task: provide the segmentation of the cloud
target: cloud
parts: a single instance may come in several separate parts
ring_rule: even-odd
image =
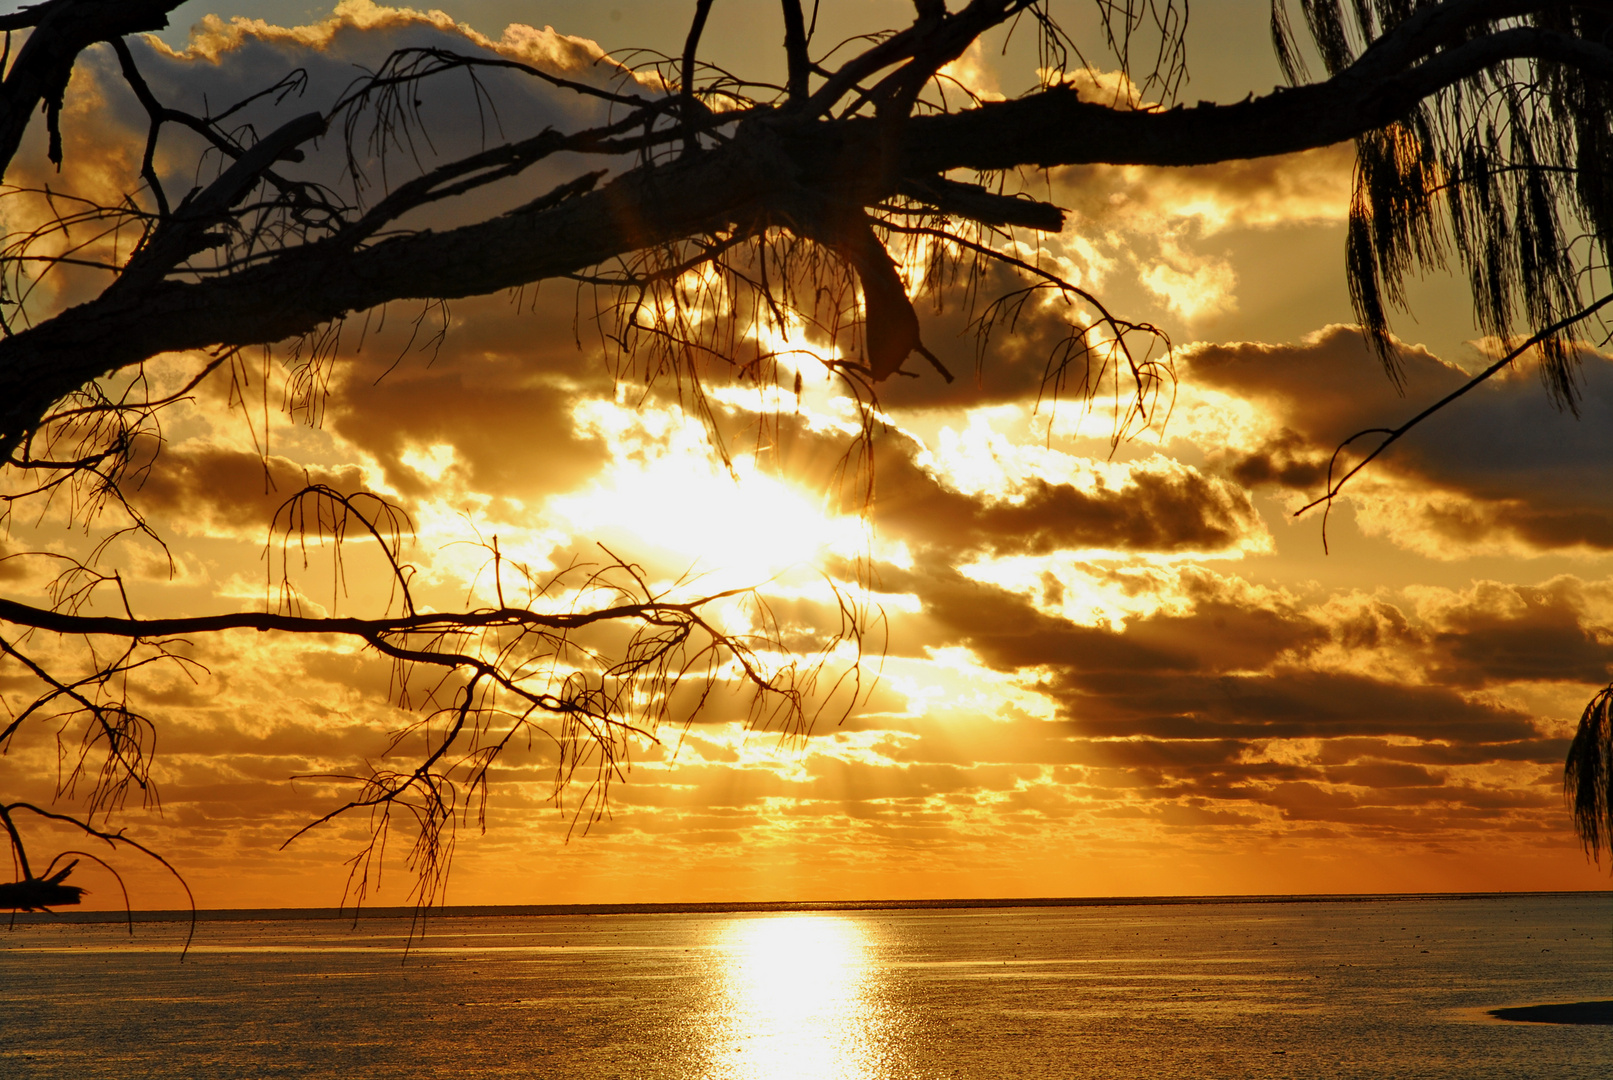
[[[963,644],[992,669],[1016,673],[1055,705],[1054,719],[945,720],[945,738],[929,723],[899,746],[900,759],[969,762],[1030,760],[1080,769],[1069,782],[1154,793],[1150,798],[1204,799],[1274,808],[1287,818],[1412,828],[1408,808],[1438,806],[1449,821],[1494,815],[1499,807],[1550,807],[1553,798],[1516,789],[1559,761],[1567,743],[1499,692],[1521,680],[1565,680],[1592,684],[1605,679],[1610,658],[1605,635],[1591,626],[1607,604],[1606,587],[1561,578],[1534,590],[1481,585],[1462,592],[1424,590],[1403,610],[1385,602],[1312,604],[1190,567],[1180,570],[1175,587],[1183,599],[1114,625],[1079,626],[1048,612],[1036,599],[972,579],[936,561],[922,559],[911,572],[885,571],[885,585],[917,595],[928,628],[915,630],[914,642]],[[1378,663],[1376,656],[1397,656],[1399,665]],[[1539,647],[1512,650],[1533,636]]]
[[[1170,309],[1184,319],[1193,320],[1230,311],[1236,309],[1236,274],[1226,260],[1191,255],[1178,243],[1167,238],[1160,243],[1159,259],[1141,270],[1140,280],[1147,289],[1165,302]]]
[[[1531,717],[1520,711],[1469,699],[1445,688],[1397,685],[1361,676],[1298,669],[1255,674],[1151,673],[1143,679],[1116,671],[1072,671],[1056,685],[1073,701],[1078,694],[1083,707],[1076,721],[1083,732],[1114,737],[1282,739],[1387,736],[1425,740],[1515,741],[1536,736]]]
[[[1558,409],[1527,370],[1501,373],[1428,419],[1371,466],[1347,490],[1363,528],[1424,554],[1448,558],[1483,552],[1529,554],[1552,550],[1613,550],[1613,447],[1600,435],[1613,420],[1613,361],[1585,350],[1579,363],[1579,416]],[[1333,451],[1357,432],[1394,427],[1463,384],[1467,374],[1416,346],[1401,346],[1404,396],[1399,396],[1356,331],[1335,325],[1296,345],[1202,344],[1184,349],[1183,384],[1258,402],[1267,410],[1263,429],[1217,455],[1231,476],[1250,485],[1273,484],[1315,497],[1321,493]],[[1335,476],[1377,442],[1372,434],[1354,442],[1335,468]],[[1206,398],[1201,407],[1215,410],[1215,400]]]
[[[540,30],[523,24],[508,24],[501,38],[495,41],[459,23],[441,10],[424,11],[380,5],[368,0],[339,0],[329,16],[318,22],[290,27],[277,26],[262,19],[235,17],[227,21],[214,14],[205,14],[191,29],[185,48],[173,51],[157,38],[149,39],[153,48],[171,57],[222,65],[236,59],[232,55],[256,43],[292,50],[316,52],[375,52],[378,43],[389,43],[398,30],[457,36],[482,49],[538,66],[554,74],[585,75],[595,71],[602,80],[627,77],[627,73],[592,40],[560,33],[547,26]]]
[[[244,102],[228,121],[243,139],[262,135],[307,111],[327,111],[367,73],[376,71],[399,49],[427,50],[527,64],[547,74],[602,88],[634,83],[634,76],[588,40],[514,23],[495,41],[442,14],[378,6],[366,0],[343,0],[328,18],[305,26],[277,27],[261,20],[202,18],[184,49],[174,50],[152,35],[130,40],[135,62],[152,92],[165,106],[205,117]],[[277,164],[280,175],[322,185],[333,198],[358,206],[420,170],[549,128],[578,129],[603,120],[605,104],[508,67],[450,71],[419,82],[410,96],[389,98],[338,118],[329,134],[307,147],[307,160]],[[137,156],[149,123],[109,48],[87,52],[75,71],[72,94],[80,103],[64,125],[70,138],[89,141],[96,149],[70,143],[65,174],[70,185],[79,186],[112,148],[128,147]],[[408,227],[445,227],[517,206],[579,171],[576,160],[542,162],[520,176],[477,189],[468,199],[447,200],[409,217]],[[217,153],[179,124],[164,125],[155,165],[172,202],[221,166]],[[132,188],[139,160],[122,161],[123,191]],[[94,101],[98,108],[88,115],[82,104]],[[25,150],[21,162],[37,157]]]
[[[1244,399],[1254,399],[1274,409],[1276,419],[1318,442],[1334,444],[1365,427],[1399,417],[1411,405],[1444,395],[1465,381],[1461,370],[1433,356],[1421,347],[1402,343],[1399,356],[1403,375],[1400,389],[1385,375],[1381,362],[1355,328],[1334,324],[1296,344],[1234,343],[1197,343],[1184,347],[1180,360],[1184,385],[1209,387]]]
[[[1606,683],[1613,674],[1613,633],[1608,630],[1609,586],[1607,582],[1592,584],[1566,574],[1534,587],[1485,581],[1458,592],[1428,589],[1417,590],[1419,616],[1431,625],[1431,643],[1440,655],[1429,671],[1432,678],[1449,685],[1476,686],[1495,681],[1556,680],[1590,684]]]
[[[947,104],[953,104],[958,97],[964,97],[968,100],[999,101],[1004,99],[996,69],[989,61],[983,40],[977,38],[955,59],[942,66],[938,72],[936,91]]]
[[[1048,553],[1086,549],[1154,553],[1227,551],[1249,543],[1263,531],[1243,491],[1175,462],[1159,458],[1112,470],[1075,466],[1070,480],[1056,480],[1034,475],[1011,479],[1002,490],[965,492],[950,484],[944,470],[927,469],[916,460],[915,445],[895,435],[882,439],[875,465],[874,523],[881,533],[917,545],[955,552],[980,551],[996,555]]]
[[[602,443],[578,429],[572,412],[585,395],[575,377],[588,370],[586,359],[570,341],[556,341],[541,315],[515,311],[498,299],[464,303],[433,357],[406,352],[385,341],[368,343],[365,354],[344,356],[327,409],[329,429],[378,462],[389,485],[413,499],[459,487],[490,496],[530,500],[576,487],[608,458]],[[434,470],[429,464],[433,447],[451,448],[451,459]]]
[[[184,533],[248,538],[261,542],[277,510],[295,493],[310,485],[322,484],[349,495],[366,491],[361,469],[351,465],[334,468],[310,467],[279,455],[264,456],[246,451],[198,443],[184,443],[163,449],[148,470],[135,472],[124,486],[129,499],[144,512],[161,515],[167,527]]]
[[[1353,146],[1341,144],[1302,153],[1179,168],[1101,165],[1069,166],[1051,170],[1056,200],[1096,227],[1143,231],[1167,222],[1193,222],[1201,235],[1210,236],[1226,230],[1344,221],[1348,213],[1354,163]]]
[[[1064,232],[1047,242],[1049,248],[1104,267],[1104,299],[1117,312],[1139,321],[1152,319],[1179,336],[1187,329],[1217,326],[1241,310],[1239,276],[1261,281],[1261,268],[1239,259],[1251,233],[1340,225],[1350,206],[1354,148],[1343,145],[1299,154],[1184,168],[1096,165],[1051,169],[1047,190],[1035,192],[1068,210]],[[1105,88],[1096,96],[1111,99],[1115,91]],[[1264,298],[1255,294],[1253,306],[1259,310]]]
[[[6,582],[8,588],[17,588],[31,577],[24,558],[26,552],[15,549],[12,544],[0,539],[0,582]]]

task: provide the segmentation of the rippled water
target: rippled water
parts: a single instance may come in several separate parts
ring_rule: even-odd
[[[183,926],[142,924],[131,941],[120,927],[58,923],[0,932],[0,1076],[7,1078],[340,1078],[427,1077],[702,1078],[1067,1077],[1588,1077],[1613,1075],[1613,1028],[1503,1023],[1485,1015],[1494,1006],[1613,997],[1613,896],[1596,895],[1398,901],[923,911],[816,914],[640,915],[439,919],[404,961],[407,922],[260,921],[203,923],[188,960],[177,962]]]

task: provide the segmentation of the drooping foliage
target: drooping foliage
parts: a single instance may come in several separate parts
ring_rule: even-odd
[[[1356,312],[1392,374],[1396,372],[1388,309],[1406,307],[1405,284],[1413,274],[1444,267],[1452,255],[1469,277],[1479,329],[1503,342],[1573,318],[1593,295],[1606,289],[1613,228],[1613,90],[1606,79],[1586,77],[1585,67],[1562,62],[1577,42],[1607,41],[1613,29],[1613,8],[1604,3],[1523,4],[1490,0],[1439,3],[1424,0],[1298,0],[1314,54],[1330,75],[1377,66],[1399,69],[1412,54],[1426,67],[1461,64],[1479,40],[1528,42],[1537,55],[1482,65],[1429,95],[1398,122],[1360,135],[1347,250],[1348,277]],[[1572,410],[1576,401],[1575,334],[1567,327],[1540,342],[1540,374],[1556,401]],[[1308,82],[1306,52],[1295,35],[1285,0],[1273,0],[1272,26],[1278,57],[1291,83]]]
[[[1602,849],[1608,847],[1613,854],[1613,803],[1609,799],[1610,786],[1613,782],[1613,685],[1596,695],[1584,710],[1568,756],[1564,774],[1564,791],[1572,813],[1575,826],[1589,856],[1598,860]]]

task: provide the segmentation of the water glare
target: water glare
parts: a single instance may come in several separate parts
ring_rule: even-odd
[[[121,925],[25,916],[0,937],[0,1077],[4,1080],[356,1080],[529,1080],[558,1076],[570,1080],[999,1080],[1202,1080],[1209,1077],[1324,1080],[1574,1080],[1613,1075],[1613,1026],[1507,1023],[1488,1014],[1494,1008],[1607,999],[1613,980],[1606,916],[1613,893],[1346,901],[816,913],[643,913],[608,915],[442,917],[403,960],[412,927],[409,918],[208,918],[183,964],[184,922],[141,923],[133,940]]]
[[[870,991],[869,949],[862,926],[845,918],[811,915],[738,920],[720,926],[718,946],[725,958],[722,979],[723,1011],[712,1033],[714,1075],[735,1080],[785,1080],[798,1077],[816,1080],[850,1080],[878,1075],[878,1016]]]

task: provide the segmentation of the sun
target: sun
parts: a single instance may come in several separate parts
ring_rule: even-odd
[[[592,539],[664,577],[695,577],[706,592],[764,584],[800,584],[823,575],[829,556],[854,557],[868,542],[867,523],[858,516],[830,514],[823,498],[758,466],[752,458],[737,458],[725,468],[697,427],[680,416],[595,403],[582,420],[604,438],[612,459],[589,489],[550,500],[547,510],[576,537]]]

